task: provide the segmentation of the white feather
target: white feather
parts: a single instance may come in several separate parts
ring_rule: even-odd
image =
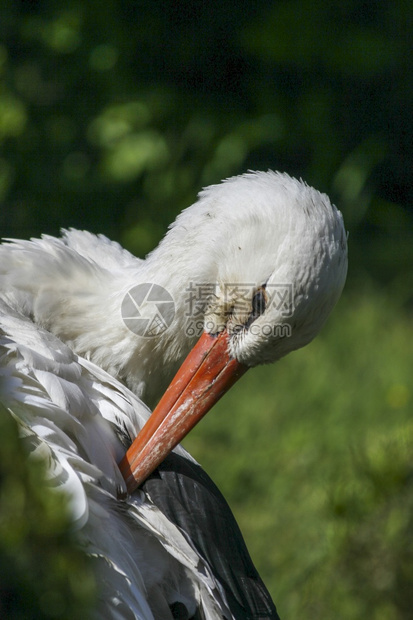
[[[79,542],[95,560],[103,595],[98,618],[157,618],[156,611],[164,600],[164,609],[169,611],[168,603],[181,599],[193,613],[198,602],[220,613],[227,608],[220,588],[203,561],[175,526],[139,491],[126,501],[120,503],[117,496],[127,491],[116,463],[126,450],[121,439],[122,433],[133,438],[150,414],[149,410],[122,384],[92,363],[79,358],[54,336],[35,325],[0,301],[0,389],[1,401],[19,422],[22,438],[32,458],[46,461],[50,487],[65,494],[69,499],[74,526],[78,529]],[[187,454],[180,447],[179,454]]]

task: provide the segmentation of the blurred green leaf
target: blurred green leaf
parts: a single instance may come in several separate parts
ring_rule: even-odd
[[[76,545],[76,538],[73,531],[65,497],[46,486],[44,464],[33,461],[29,463],[22,443],[19,439],[16,424],[9,413],[0,404],[0,433],[2,438],[0,452],[0,617],[12,620],[27,618],[68,620],[76,617],[89,618],[95,601],[96,586],[91,561]]]

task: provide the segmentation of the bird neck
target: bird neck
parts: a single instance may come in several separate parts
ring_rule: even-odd
[[[196,287],[214,279],[205,260],[200,265],[195,243],[182,251],[181,244],[171,243],[166,246],[161,245],[143,261],[139,261],[114,273],[95,264],[91,267],[82,261],[63,279],[49,269],[48,278],[40,288],[36,287],[33,304],[33,315],[36,322],[58,336],[78,354],[88,359],[122,381],[151,407],[157,402],[181,363],[202,331],[205,303],[199,303],[194,308],[195,296],[203,302],[202,296],[207,290],[200,291]]]
[[[185,244],[185,251],[180,243],[171,243],[170,237],[168,243],[161,243],[132,277],[123,286],[117,297],[117,303],[123,322],[123,342],[122,349],[128,351],[128,360],[122,364],[122,375],[128,386],[150,406],[154,406],[168,385],[184,359],[202,333],[204,326],[204,318],[208,297],[213,291],[216,279],[212,264],[196,244]],[[130,319],[125,315],[131,311]]]

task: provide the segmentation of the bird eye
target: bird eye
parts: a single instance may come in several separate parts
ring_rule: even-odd
[[[265,290],[262,286],[254,295],[252,299],[252,314],[255,318],[259,316],[264,313],[266,305],[266,299]]]

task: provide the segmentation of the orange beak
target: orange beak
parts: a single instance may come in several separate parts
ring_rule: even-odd
[[[248,368],[230,356],[228,349],[228,334],[225,330],[217,335],[203,334],[185,360],[152,414],[130,447],[119,465],[129,493],[136,489],[155,469],[200,420]]]

